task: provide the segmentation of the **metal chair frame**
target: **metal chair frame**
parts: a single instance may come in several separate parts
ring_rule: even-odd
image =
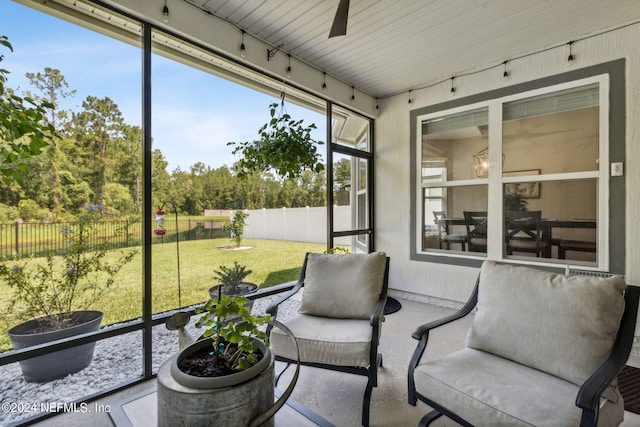
[[[593,427],[597,425],[600,397],[605,390],[625,366],[633,344],[640,293],[640,287],[632,286],[627,286],[624,293],[625,307],[613,348],[608,358],[579,389],[575,403],[582,411],[580,427]],[[417,392],[415,388],[414,372],[420,361],[427,345],[430,331],[466,316],[473,310],[477,303],[478,297],[480,277],[478,276],[474,289],[468,301],[459,311],[443,318],[421,325],[412,333],[412,337],[419,341],[411,359],[408,371],[408,403],[415,407],[419,399],[434,409],[424,416],[418,425],[422,427],[428,426],[435,420],[444,415],[466,427],[473,427],[472,423],[462,418],[441,404]]]
[[[372,391],[373,387],[377,387],[377,369],[383,365],[382,356],[378,351],[381,324],[383,320],[383,313],[388,291],[388,283],[390,258],[387,256],[383,281],[383,285],[380,297],[375,306],[370,318],[370,322],[372,329],[372,338],[369,355],[369,366],[365,367],[332,365],[300,361],[301,365],[330,370],[364,376],[368,378],[367,384],[364,393],[362,411],[362,426],[369,426],[370,414],[370,406]],[[270,305],[265,312],[276,318],[279,305],[298,292],[304,285],[306,269],[309,253],[306,253],[300,276],[297,283],[293,289]],[[276,355],[275,359],[287,364],[285,368],[276,378],[276,386],[280,377],[291,364],[297,363],[296,361]],[[267,333],[270,334],[272,327],[270,324],[267,329]]]

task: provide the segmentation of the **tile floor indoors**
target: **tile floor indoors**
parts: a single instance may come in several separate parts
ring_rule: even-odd
[[[419,324],[448,315],[453,310],[401,299],[402,309],[398,312],[388,315],[382,329],[381,350],[384,366],[380,370],[378,387],[373,389],[371,408],[371,426],[401,427],[408,426],[416,426],[421,417],[428,412],[428,406],[419,402],[415,408],[407,403],[407,367],[416,343],[411,337],[412,332]],[[303,367],[292,397],[339,427],[360,426],[362,396],[366,381],[365,377]],[[427,357],[438,357],[463,347],[465,335],[471,319],[467,317],[445,327],[431,334],[432,341],[427,350]],[[106,414],[61,414],[34,424],[40,427],[59,426],[63,427],[84,426],[103,427],[112,426],[111,418]],[[155,379],[101,399],[97,403],[112,405],[155,385]],[[622,427],[640,426],[640,415],[626,412]],[[443,417],[432,424],[438,427],[459,425]],[[640,367],[640,358],[634,357],[628,363]],[[288,378],[286,373],[281,380],[281,388],[286,387]]]

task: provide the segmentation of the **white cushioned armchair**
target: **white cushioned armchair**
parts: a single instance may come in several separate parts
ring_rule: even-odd
[[[631,350],[635,328],[640,288],[629,286],[619,277],[604,278],[585,276],[566,276],[525,267],[517,267],[484,261],[472,296],[460,311],[447,317],[418,327],[412,335],[419,342],[409,366],[408,377],[409,404],[416,405],[418,398],[433,408],[418,424],[425,427],[443,414],[464,426],[550,426],[616,426],[622,421],[624,412],[623,400],[617,389],[616,377],[625,365]],[[442,358],[426,362],[421,360],[431,330],[470,314],[478,306],[466,339],[466,347]]]
[[[293,332],[298,345],[301,364],[321,368],[367,376],[368,380],[363,398],[362,424],[368,427],[370,400],[373,387],[377,386],[377,368],[382,365],[382,356],[377,352],[384,307],[387,298],[389,259],[382,251],[368,254],[306,254],[300,277],[295,287],[267,309],[267,313],[275,317],[280,304],[304,288],[299,313],[290,319],[280,321]],[[290,364],[296,361],[296,348],[292,341],[278,327],[269,328],[271,349],[276,359]]]

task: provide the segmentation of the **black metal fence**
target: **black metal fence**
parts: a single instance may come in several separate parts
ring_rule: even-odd
[[[40,223],[23,223],[17,222],[0,224],[0,260],[31,256],[43,256],[49,253],[63,253],[67,251],[69,242],[65,235],[68,230],[72,230],[78,225],[74,222]],[[154,244],[173,242],[178,238],[182,240],[198,240],[228,237],[228,233],[224,231],[222,223],[210,220],[177,220],[165,219],[166,234],[159,236],[154,235],[152,239]],[[142,222],[120,221],[102,221],[96,225],[97,235],[101,237],[108,237],[110,245],[116,248],[122,248],[138,246],[142,244]]]

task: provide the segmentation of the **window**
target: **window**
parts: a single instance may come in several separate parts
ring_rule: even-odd
[[[609,177],[610,163],[624,160],[624,130],[621,134],[613,128],[624,127],[624,115],[614,114],[623,109],[614,89],[623,84],[623,76],[610,72],[614,67],[602,66],[578,73],[573,80],[564,75],[419,110],[412,111],[412,195],[413,224],[412,259],[477,266],[485,259],[544,265],[560,268],[575,267],[619,272],[624,263],[617,254],[624,254],[624,238],[611,239],[620,232],[616,218],[621,205],[624,212],[624,195],[614,194],[613,182],[624,181],[622,177]]]
[[[330,246],[349,246],[352,253],[367,253],[373,250],[372,192],[373,166],[371,131],[371,120],[361,116],[344,108],[332,105],[331,112],[331,138],[330,151],[331,159],[329,171],[330,187],[333,188],[330,214]]]

